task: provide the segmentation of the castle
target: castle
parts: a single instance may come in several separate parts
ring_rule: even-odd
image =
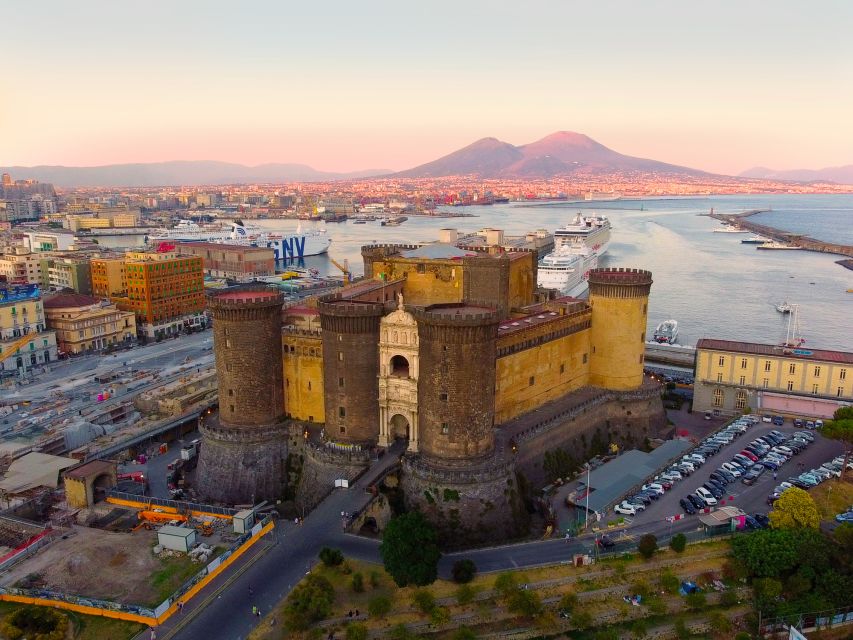
[[[367,451],[406,439],[400,484],[407,506],[420,509],[437,523],[444,537],[462,534],[481,539],[521,536],[526,525],[518,471],[537,484],[543,483],[542,457],[548,449],[564,446],[580,455],[593,440],[631,444],[656,435],[664,420],[657,386],[644,381],[643,360],[651,273],[633,269],[597,269],[589,272],[590,299],[552,298],[536,288],[537,250],[439,243],[424,245],[370,245],[362,248],[365,278],[324,297],[282,310],[277,292],[259,289],[220,293],[211,297],[219,391],[219,415],[204,425],[199,487],[203,496],[228,503],[280,497],[286,478],[287,439],[282,432],[284,422],[322,426],[323,442],[303,446],[297,500],[310,507],[328,491],[336,477],[355,477],[367,462]],[[548,421],[533,420],[539,410],[550,416]]]

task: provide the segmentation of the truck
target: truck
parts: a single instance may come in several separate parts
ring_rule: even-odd
[[[194,442],[181,448],[181,458],[185,461],[189,461],[193,459],[197,454],[197,444]]]

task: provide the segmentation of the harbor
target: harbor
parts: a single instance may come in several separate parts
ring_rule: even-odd
[[[733,228],[754,233],[771,241],[765,244],[758,244],[757,249],[798,249],[853,257],[853,246],[843,244],[826,242],[805,235],[788,232],[764,225],[749,221],[748,218],[756,214],[768,212],[770,209],[754,209],[736,214],[730,214],[710,213],[709,216]]]

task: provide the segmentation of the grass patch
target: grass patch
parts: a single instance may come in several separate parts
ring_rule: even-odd
[[[111,640],[129,640],[145,629],[146,625],[127,621],[96,616],[90,616],[71,611],[60,610],[70,621],[71,633],[69,637],[75,640],[103,640],[107,638]],[[22,606],[16,603],[6,602],[0,602],[0,620]]]
[[[162,559],[163,567],[151,575],[150,584],[156,595],[149,602],[141,603],[145,606],[158,606],[187,580],[201,570],[204,565],[192,561],[187,555]],[[220,547],[215,547],[210,559],[212,560],[225,550]]]
[[[833,521],[837,514],[845,512],[853,502],[853,482],[847,479],[843,482],[839,479],[833,478],[813,488],[809,491],[816,503],[822,520]],[[849,478],[853,472],[848,471],[845,477]]]

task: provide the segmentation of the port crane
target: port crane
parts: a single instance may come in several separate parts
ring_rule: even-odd
[[[29,342],[37,338],[37,333],[32,334],[26,334],[18,338],[7,347],[4,345],[4,349],[2,353],[0,353],[0,364],[14,355],[24,346]]]
[[[344,286],[347,286],[351,281],[351,273],[349,267],[348,260],[344,259],[342,264],[330,257],[330,261],[343,273],[344,279]]]

